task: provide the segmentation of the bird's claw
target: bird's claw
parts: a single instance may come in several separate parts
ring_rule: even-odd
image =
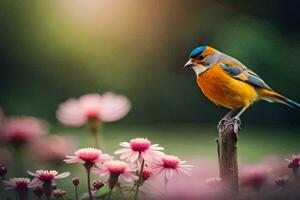
[[[219,129],[225,125],[227,124],[225,123],[227,123],[232,119],[231,116],[231,112],[227,114],[219,121],[217,128]]]
[[[222,118],[219,122],[217,126],[217,128],[218,130],[222,128],[230,119],[226,119]]]
[[[218,129],[221,133],[222,132],[225,130],[231,125],[233,126],[233,129],[236,134],[238,133],[240,129],[241,121],[238,117],[236,117],[229,119],[224,119],[226,118],[221,119],[218,125]]]
[[[237,117],[235,117],[227,121],[224,128],[225,128],[225,131],[228,127],[228,126],[232,125],[233,127],[234,132],[237,134],[239,132],[241,124],[241,120]]]

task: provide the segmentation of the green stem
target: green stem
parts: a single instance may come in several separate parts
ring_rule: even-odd
[[[91,188],[90,183],[90,167],[86,167],[87,175],[87,182],[88,188],[89,200],[92,200]]]
[[[100,149],[99,140],[98,131],[95,131],[93,134],[95,142],[95,148]]]
[[[95,148],[98,148],[99,150],[100,146],[99,141],[99,136],[98,134],[100,126],[100,121],[96,119],[93,119],[89,121],[89,127],[92,134],[94,138],[95,142]]]
[[[108,200],[110,200],[112,195],[113,187],[112,190],[111,188],[108,196]]]
[[[16,169],[16,174],[19,176],[23,176],[23,173],[22,173],[24,169],[27,169],[24,166],[24,158],[22,149],[23,145],[21,144],[16,144],[14,145],[15,151],[14,151],[15,153],[15,157],[17,161],[15,167],[16,165],[15,171]]]
[[[75,198],[76,196],[75,200],[78,200],[78,189],[76,185],[75,188]]]
[[[136,193],[135,194],[135,198],[133,199],[137,200],[138,196],[138,193],[141,181],[143,172],[144,164],[145,160],[144,162],[144,158],[142,161],[141,168],[138,181],[137,184]]]

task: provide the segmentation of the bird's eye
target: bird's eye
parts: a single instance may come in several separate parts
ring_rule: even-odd
[[[203,60],[205,57],[203,55],[199,55],[198,58],[199,60]]]

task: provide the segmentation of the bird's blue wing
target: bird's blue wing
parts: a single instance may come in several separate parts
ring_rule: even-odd
[[[220,63],[220,67],[229,75],[236,79],[244,82],[254,86],[270,90],[272,90],[258,75],[246,67],[238,63],[232,62],[222,62],[224,63]]]

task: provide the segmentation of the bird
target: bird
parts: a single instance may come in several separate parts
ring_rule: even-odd
[[[199,46],[192,50],[189,56],[188,60],[184,66],[184,68],[193,69],[196,74],[196,80],[198,85],[206,97],[216,104],[231,110],[231,111],[222,118],[218,126],[225,122],[239,121],[239,118],[245,111],[250,106],[255,102],[261,100],[272,102],[281,103],[296,109],[300,111],[300,104],[276,92],[267,85],[263,79],[236,59],[209,46]],[[237,111],[240,111],[233,117],[230,116]]]

